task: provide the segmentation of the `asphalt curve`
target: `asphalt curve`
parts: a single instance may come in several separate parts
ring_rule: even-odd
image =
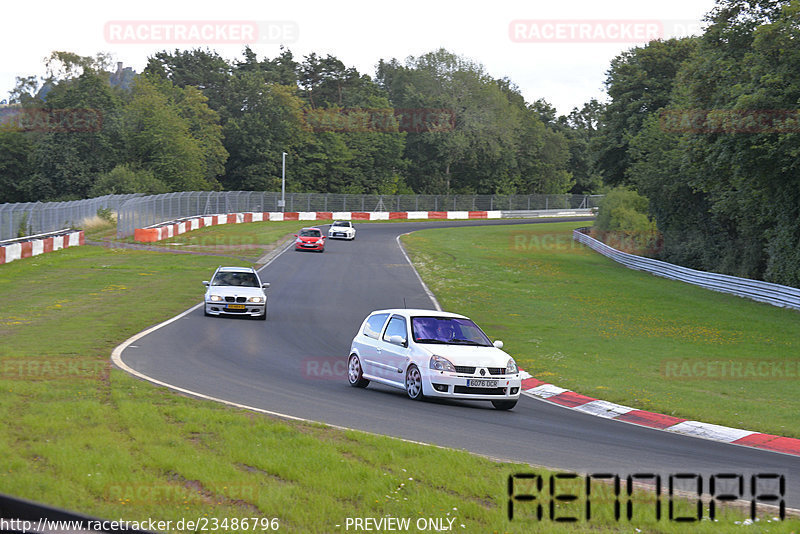
[[[268,321],[204,316],[200,308],[130,344],[120,355],[126,365],[149,377],[180,388],[240,404],[340,426],[471,451],[488,456],[585,473],[616,473],[622,477],[639,473],[682,474],[695,473],[703,479],[706,494],[711,474],[743,474],[746,480],[745,497],[750,495],[751,474],[778,474],[786,476],[786,506],[800,509],[800,458],[787,455],[672,434],[576,412],[525,396],[511,412],[496,411],[489,403],[461,402],[412,402],[402,392],[374,384],[365,389],[350,388],[345,377],[345,363],[352,338],[366,315],[372,310],[393,307],[433,308],[430,300],[396,242],[397,235],[424,228],[481,224],[536,224],[529,221],[449,221],[414,223],[357,224],[357,237],[353,242],[329,240],[324,253],[286,251],[261,271],[262,280],[270,282]],[[505,495],[505,481],[498,481],[498,496]],[[198,279],[198,298],[204,291]],[[499,334],[487,332],[494,340]]]

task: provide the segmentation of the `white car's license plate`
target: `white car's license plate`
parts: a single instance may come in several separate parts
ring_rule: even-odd
[[[496,388],[498,384],[497,380],[472,379],[471,379],[467,379],[467,387],[490,388]]]
[[[230,304],[226,306],[226,309],[234,309],[241,310],[246,309],[246,306],[242,304]]]

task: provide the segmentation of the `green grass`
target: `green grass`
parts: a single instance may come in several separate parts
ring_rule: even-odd
[[[271,222],[260,222],[218,225],[203,228],[154,243],[159,246],[173,246],[177,249],[199,252],[234,256],[255,261],[269,251],[273,250],[277,241],[288,234],[293,234],[305,227],[316,223],[312,221],[273,221]]]
[[[799,377],[769,380],[746,375],[747,366],[762,362],[790,365],[800,359],[800,313],[630,270],[571,240],[571,231],[583,223],[556,223],[525,226],[496,226],[426,230],[405,237],[403,241],[422,276],[444,308],[471,316],[494,338],[502,338],[506,348],[528,372],[540,379],[596,398],[679,417],[786,436],[800,437],[800,398],[796,395]],[[742,362],[744,370],[736,380],[701,375],[702,368],[690,365],[709,362]]]
[[[215,256],[179,255],[85,246],[0,265],[0,416],[5,423],[0,438],[0,488],[1,492],[109,519],[176,521],[197,518],[276,517],[282,532],[344,532],[347,517],[455,518],[455,532],[612,532],[620,529],[611,512],[613,499],[608,486],[593,492],[593,520],[572,527],[535,519],[524,504],[518,504],[515,522],[507,521],[507,476],[522,472],[550,473],[540,468],[492,461],[460,451],[447,450],[316,424],[292,422],[185,397],[132,378],[108,365],[110,350],[126,338],[199,302],[204,289],[200,284],[222,260]],[[719,523],[702,522],[697,532],[733,531],[740,512],[733,510]],[[682,525],[648,519],[645,506],[638,526],[648,531],[682,532]],[[779,528],[797,528],[797,522],[787,522]],[[558,512],[581,513],[573,507]],[[631,531],[630,524],[622,522],[622,530]]]

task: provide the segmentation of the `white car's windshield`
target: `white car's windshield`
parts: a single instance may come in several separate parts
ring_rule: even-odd
[[[219,272],[214,278],[212,285],[215,286],[230,286],[253,287],[259,287],[259,285],[256,277],[253,273],[229,272]]]
[[[351,223],[347,222],[336,222],[331,226],[336,227],[351,227]]]
[[[488,346],[493,344],[475,323],[468,319],[445,317],[434,317],[412,317],[412,324],[413,340],[418,343],[456,344],[463,345]]]

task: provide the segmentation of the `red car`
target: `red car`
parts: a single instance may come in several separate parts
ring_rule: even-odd
[[[323,233],[319,228],[312,227],[300,229],[299,234],[295,234],[296,239],[295,244],[295,250],[309,250],[321,252],[324,252],[325,241],[325,237]]]

